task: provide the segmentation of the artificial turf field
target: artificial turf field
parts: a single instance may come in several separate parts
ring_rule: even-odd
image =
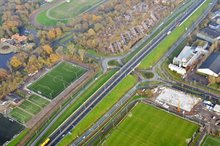
[[[202,145],[203,146],[220,146],[220,139],[218,138],[216,138],[212,136],[208,135],[208,137],[207,135]]]
[[[14,108],[9,114],[9,115],[18,121],[22,123],[25,123],[32,118],[32,115],[31,115],[26,112],[25,112],[18,108]]]
[[[21,105],[18,106],[23,109],[25,109],[23,110],[30,112],[28,113],[37,114],[41,109],[41,108],[33,103],[30,102],[26,100],[24,102],[23,101]]]
[[[141,103],[136,106],[120,124],[112,131],[103,144],[107,146],[113,145],[128,146],[130,145],[135,146],[169,146],[187,146],[186,140],[192,137],[194,132],[200,127],[193,123],[166,112],[162,110],[156,108],[152,106]]]
[[[56,25],[58,21],[65,23],[67,23],[68,18],[69,19],[73,19],[79,15],[91,9],[97,5],[99,5],[103,0],[70,0],[70,2],[69,3],[64,0],[64,1],[50,8],[39,13],[36,18],[37,22],[39,23],[47,26]]]
[[[72,83],[78,79],[87,71],[86,69],[71,63],[66,62],[62,62],[59,64],[50,71],[43,76],[35,82],[29,86],[27,88],[41,95],[50,99],[53,99],[58,95],[66,88]]]
[[[35,115],[39,112],[40,112],[42,108],[48,104],[49,104],[49,100],[48,102],[45,98],[44,100],[43,98],[36,95],[31,95],[28,99],[28,100],[23,101],[22,104],[21,103],[18,107],[20,108],[14,108],[9,114],[11,117],[22,123],[25,123],[31,119],[33,115]]]
[[[32,95],[27,99],[32,102],[33,102],[39,106],[43,108],[44,107],[48,104],[49,104],[49,100],[48,102],[45,98],[44,100],[43,98],[36,95]]]

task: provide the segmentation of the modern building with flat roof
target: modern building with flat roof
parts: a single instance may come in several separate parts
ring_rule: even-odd
[[[197,37],[207,41],[211,43],[213,43],[215,41],[220,39],[220,32],[218,30],[212,29],[208,27],[205,28],[201,30],[197,33]]]
[[[198,72],[212,76],[217,77],[220,75],[220,52],[215,53],[211,54],[205,62],[198,68]]]
[[[202,54],[207,54],[208,52],[208,50],[206,49],[208,45],[208,43],[204,43],[200,46],[193,47],[191,46],[185,46],[178,56],[173,58],[173,63],[168,66],[170,70],[175,71],[179,74],[184,75],[186,74],[187,70],[188,69],[194,65],[198,59]]]
[[[190,66],[196,61],[197,61],[197,60],[201,54],[205,53],[209,52],[208,51],[201,47],[197,47],[185,46],[181,52],[177,57],[174,57],[173,62],[173,64],[180,66],[178,67],[182,67],[186,68]]]

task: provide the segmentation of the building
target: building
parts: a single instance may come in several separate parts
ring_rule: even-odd
[[[177,57],[174,57],[173,62],[173,64],[175,64],[179,66],[179,67],[183,67],[186,68],[190,66],[196,61],[197,61],[197,60],[201,54],[204,54],[208,52],[207,50],[203,49],[203,47],[197,47],[185,46],[181,52]]]
[[[185,75],[186,73],[186,69],[183,68],[173,64],[169,64],[169,66],[168,66],[171,71],[174,71],[178,73],[178,74]]]
[[[219,24],[215,22],[211,22],[209,25],[209,28],[216,30],[220,30],[220,25]]]
[[[216,20],[216,23],[219,24],[220,24],[220,18],[219,16]]]
[[[217,113],[218,114],[220,114],[220,105],[218,105],[216,104],[213,109],[213,111]]]
[[[220,52],[216,53],[214,53],[210,55],[206,61],[201,65],[197,71],[201,73],[216,77],[218,77],[220,74]]]
[[[197,35],[198,38],[208,41],[208,42],[213,43],[215,41],[220,39],[220,32],[216,30],[212,29],[208,27],[207,27],[203,29],[198,32]]]
[[[16,33],[17,34],[12,35],[11,38],[12,39],[18,42],[19,43],[23,42],[27,40],[27,37],[23,35],[24,36],[20,36],[20,35]]]
[[[220,17],[220,10],[218,10],[214,12],[211,17],[213,18],[211,19],[215,19],[216,17]]]
[[[206,49],[208,45],[207,41],[206,43],[200,46],[193,47],[191,46],[185,46],[178,56],[173,58],[173,63],[168,66],[170,70],[175,71],[179,74],[184,75],[186,74],[188,68],[189,68],[195,64],[199,57],[203,54],[207,54],[209,52]]]

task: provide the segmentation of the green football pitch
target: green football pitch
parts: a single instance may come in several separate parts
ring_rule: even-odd
[[[56,4],[56,5],[46,10],[42,11],[37,15],[36,19],[38,23],[42,24],[47,26],[56,25],[58,21],[65,23],[67,23],[67,20],[72,19],[73,19],[79,15],[90,10],[95,7],[102,3],[103,0],[70,0],[70,2],[66,2],[65,0],[61,2]]]
[[[22,123],[25,123],[32,118],[32,116],[26,112],[25,112],[22,110],[18,108],[14,108],[9,114],[9,115],[18,121]]]
[[[207,135],[202,145],[203,146],[220,146],[220,138],[216,138],[212,136],[208,135],[208,137]]]
[[[19,105],[19,107],[32,114],[37,114],[41,109],[41,108],[33,103],[30,102],[26,100],[24,102],[23,101],[21,105]]]
[[[84,68],[71,63],[66,62],[62,62],[52,69],[47,73],[35,82],[29,86],[27,88],[41,95],[50,99],[53,99],[58,95],[66,88],[72,83],[81,77],[87,70]]]
[[[44,107],[48,104],[49,104],[49,101],[45,99],[43,99],[43,98],[36,95],[32,95],[27,99],[34,103],[43,108]]]
[[[162,110],[156,108],[152,106],[141,103],[137,105],[119,125],[115,128],[113,130],[104,142],[103,145],[110,146],[108,145],[133,146],[176,146],[187,146],[186,140],[193,136],[193,133],[200,127],[193,123],[176,116],[168,113]]]

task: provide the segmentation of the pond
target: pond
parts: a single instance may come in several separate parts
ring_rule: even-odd
[[[5,117],[1,114],[0,115],[0,145],[3,145],[6,141],[10,141],[13,137],[14,136],[17,134],[19,134],[24,128],[24,126],[20,124]]]
[[[0,68],[8,69],[8,66],[7,65],[10,59],[13,57],[14,53],[10,53],[8,54],[0,54]]]

